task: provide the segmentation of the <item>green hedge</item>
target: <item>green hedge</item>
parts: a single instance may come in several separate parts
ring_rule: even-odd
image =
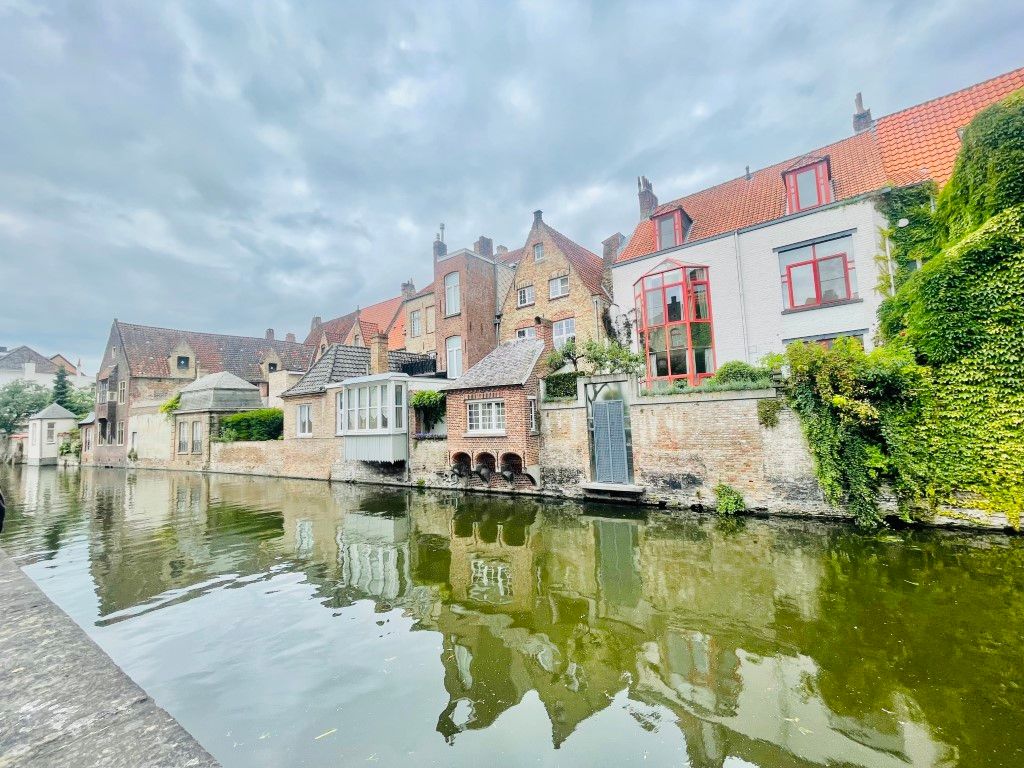
[[[575,398],[577,394],[577,379],[584,373],[575,371],[548,375],[545,380],[545,400],[571,398]]]
[[[283,410],[274,408],[266,408],[229,415],[221,419],[221,438],[227,442],[240,441],[266,441],[279,439],[283,433]]]

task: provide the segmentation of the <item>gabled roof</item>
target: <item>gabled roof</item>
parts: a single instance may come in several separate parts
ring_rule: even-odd
[[[324,391],[328,384],[341,382],[347,379],[368,374],[370,367],[370,350],[366,347],[335,344],[329,347],[322,356],[295,385],[282,393],[282,397],[316,394]],[[429,356],[401,351],[388,351],[389,371],[400,372],[403,364],[425,360]]]
[[[261,365],[273,351],[285,370],[306,370],[313,350],[303,344],[279,340],[178,330],[131,324],[115,321],[115,333],[112,341],[121,345],[127,358],[131,376],[161,378],[170,376],[168,358],[182,342],[194,351],[199,368],[210,372],[229,371],[247,381],[261,381],[265,379]],[[114,361],[105,358],[100,371],[108,370]]]
[[[25,363],[35,363],[36,371],[43,374],[56,374],[58,367],[54,362],[27,346],[22,345],[4,353],[0,353],[0,370],[13,370],[22,371]]]
[[[654,217],[682,207],[693,221],[687,242],[694,242],[768,222],[786,216],[786,199],[782,173],[821,158],[829,158],[836,201],[846,200],[893,185],[907,185],[931,178],[941,185],[948,181],[960,144],[957,130],[968,124],[978,112],[1024,85],[1024,67],[990,80],[878,119],[874,128],[752,173],[750,180],[743,176],[660,205],[654,212]],[[639,223],[628,243],[615,261],[620,263],[655,252],[657,247],[655,223],[649,217]]]
[[[497,253],[496,256],[497,261],[509,265],[518,264],[524,256],[526,252],[526,247],[521,247],[516,249],[510,250],[504,253]]]
[[[401,311],[405,298],[400,295],[333,319],[311,329],[305,341],[308,346],[316,347],[320,342],[321,336],[326,333],[329,344],[341,344],[345,342],[356,323],[360,323],[360,333],[366,343],[379,331],[389,334],[389,347],[398,349],[404,346],[404,315]],[[362,324],[373,324],[378,330]]]
[[[528,380],[544,350],[544,341],[537,339],[516,339],[499,345],[471,368],[461,377],[444,386],[444,390],[455,390],[517,385],[523,385]]]
[[[595,254],[556,230],[545,222],[540,223],[559,249],[565,255],[571,266],[593,295],[607,295],[602,279],[604,267],[603,260]],[[521,254],[526,248],[519,249],[521,259]]]
[[[29,420],[44,419],[70,419],[77,422],[78,416],[62,406],[56,403],[52,403],[40,411],[28,417]]]

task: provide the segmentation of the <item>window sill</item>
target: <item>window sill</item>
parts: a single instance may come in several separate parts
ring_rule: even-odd
[[[552,297],[553,296],[549,296],[549,301],[556,301],[562,299],[568,298],[570,294],[566,294]]]
[[[456,317],[458,317],[461,315],[461,311],[455,313],[443,315],[443,319],[448,319]]]
[[[308,439],[313,437],[312,433],[297,433],[295,438],[302,439]]]
[[[467,438],[476,437],[506,437],[507,435],[506,431],[502,430],[500,431],[468,431],[463,434],[463,437]]]
[[[827,302],[814,305],[809,305],[782,310],[782,315],[794,314],[803,312],[861,303],[863,303],[863,298],[853,298]]]
[[[517,309],[522,309],[535,306],[537,302],[529,302],[531,303],[523,304],[517,304]]]

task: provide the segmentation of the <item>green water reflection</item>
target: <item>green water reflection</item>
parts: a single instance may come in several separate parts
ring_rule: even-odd
[[[1020,540],[924,531],[868,537],[841,526],[754,521],[724,527],[709,518],[616,517],[612,509],[239,477],[103,470],[68,473],[0,470],[0,483],[13,503],[1,544],[134,677],[228,766],[345,764],[506,765],[881,766],[1017,766],[1023,764],[1024,548]]]

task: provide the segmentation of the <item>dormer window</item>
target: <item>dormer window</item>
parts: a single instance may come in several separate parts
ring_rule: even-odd
[[[268,362],[268,372],[271,373],[276,372],[278,369],[278,364],[274,362],[270,362],[269,364]]]
[[[682,209],[677,209],[655,218],[658,239],[657,250],[663,250],[681,245],[686,241],[691,221]]]
[[[538,243],[533,246],[534,261],[537,262],[543,261],[544,257],[544,249],[542,243]]]
[[[176,361],[177,369],[180,370],[188,370],[190,366],[190,358],[187,356],[178,356]]]
[[[826,158],[811,164],[795,169],[784,174],[787,198],[787,212],[790,214],[824,205],[833,201],[829,162]]]

